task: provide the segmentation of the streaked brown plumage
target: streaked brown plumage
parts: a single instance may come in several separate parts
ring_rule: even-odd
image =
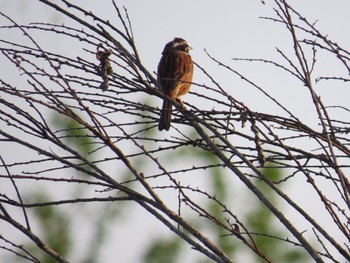
[[[163,50],[161,59],[158,66],[158,80],[162,92],[172,100],[176,100],[183,105],[183,103],[180,96],[185,95],[189,90],[191,85],[193,74],[193,63],[189,51],[191,48],[183,38],[176,38],[167,44]],[[172,102],[169,100],[164,100],[158,128],[160,131],[164,129],[169,130],[171,121],[172,107]]]

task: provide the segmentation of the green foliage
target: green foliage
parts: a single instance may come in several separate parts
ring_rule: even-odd
[[[40,236],[45,243],[51,248],[57,252],[64,257],[67,256],[70,251],[72,244],[72,238],[70,228],[70,222],[68,217],[61,210],[56,207],[52,206],[45,206],[43,207],[36,207],[31,210],[36,220],[36,224],[39,228]],[[48,196],[42,192],[35,194],[30,201],[34,203],[44,203],[48,201]],[[42,253],[36,257],[42,262],[45,263],[56,263],[57,261],[50,256],[44,253]],[[30,242],[28,246],[28,250],[32,252],[33,254],[37,254],[38,248],[34,244]]]
[[[73,243],[77,241],[72,234],[72,226],[71,222],[76,218],[73,213],[63,213],[61,209],[57,206],[45,206],[28,209],[35,220],[35,225],[39,228],[35,232],[41,233],[39,236],[47,245],[63,257],[68,258],[73,253],[72,249]],[[90,223],[94,225],[94,227],[89,234],[90,242],[86,239],[85,243],[88,253],[84,255],[80,262],[85,263],[93,263],[98,262],[99,252],[104,245],[109,232],[109,222],[115,219],[119,214],[120,209],[116,208],[114,204],[110,203],[105,203],[92,211],[88,209],[84,209],[85,205],[74,204],[77,210],[80,218],[89,218]],[[57,115],[52,115],[51,121],[57,128],[59,136],[68,144],[86,158],[89,158],[89,153],[93,150],[92,145],[93,139],[87,135],[86,129],[82,129],[80,124],[70,118]],[[36,256],[42,263],[53,263],[57,261],[47,254],[40,252],[37,246],[33,242],[28,242],[23,245],[28,251]],[[50,196],[46,193],[44,188],[39,188],[33,190],[28,198],[26,198],[28,203],[45,203],[50,201]],[[83,189],[80,185],[75,185],[74,189],[71,197],[82,195],[88,189]],[[15,255],[16,263],[21,259]],[[85,176],[81,173],[78,173],[79,176]],[[67,199],[71,198],[67,196]]]
[[[52,248],[63,256],[67,256],[71,252],[72,240],[69,216],[63,213],[55,206],[34,208],[32,211],[40,228],[43,240]],[[152,240],[146,250],[142,259],[143,263],[172,263],[181,262],[182,250],[185,242],[178,237],[174,235],[162,239]],[[90,233],[91,242],[86,244],[89,252],[80,262],[86,263],[93,263],[98,262],[98,255],[108,235],[108,223],[120,214],[115,212],[115,206],[108,210],[110,204],[106,204],[96,218],[90,217],[90,221],[95,227]],[[245,214],[238,214],[250,232],[280,236],[284,235],[275,228],[274,216],[255,198],[250,200],[248,196],[250,211]],[[59,128],[59,132],[63,139],[84,156],[88,157],[88,153],[92,151],[92,140],[80,126],[77,122],[70,119],[55,116],[54,123]],[[262,235],[258,235],[254,237],[259,248],[273,261],[288,263],[305,262],[305,254],[294,248],[290,248],[276,239]],[[223,237],[228,233],[222,228],[206,220],[200,220],[193,218],[193,224],[200,230],[209,230],[214,238],[213,242],[217,244],[228,255],[232,258],[243,252],[241,241],[231,237]],[[211,191],[220,202],[230,206],[230,193],[234,186],[226,181],[225,170],[221,167],[206,169],[206,175]],[[167,153],[170,160],[185,158],[194,158],[207,164],[214,164],[220,162],[214,154],[197,148],[184,147],[177,151]],[[207,198],[206,210],[221,221],[225,222],[225,216],[220,205]],[[271,181],[279,181],[282,177],[281,169],[273,168],[264,168],[263,172]],[[276,200],[275,195],[263,181],[256,179],[256,184],[272,202]],[[44,194],[38,192],[31,202],[46,202],[49,198]],[[43,253],[38,258],[45,263],[57,262]],[[135,166],[145,166],[145,158],[140,158]],[[37,255],[38,248],[31,244],[30,251]],[[209,260],[199,257],[196,262],[210,262]],[[257,255],[254,262],[264,262]],[[247,196],[251,194],[247,191]]]
[[[259,201],[255,198],[251,200],[247,197],[249,201],[250,211],[243,215],[238,215],[239,217],[244,218],[243,222],[251,232],[283,237],[281,230],[276,229],[276,222],[271,212]],[[297,262],[307,262],[307,255],[301,250],[294,247],[290,247],[285,243],[281,243],[280,240],[262,235],[258,235],[254,237],[259,248],[274,262],[294,263]],[[152,243],[146,252],[143,262],[147,263],[152,262],[182,262],[180,250],[182,241],[175,237],[162,240],[157,240]],[[194,218],[193,223],[200,229],[210,229],[213,234],[216,238],[214,242],[232,258],[244,251],[239,240],[222,236],[228,233],[220,227],[206,221],[199,221]],[[232,190],[232,184],[225,183],[225,175],[222,168],[213,168],[208,171],[212,191],[216,193],[216,198],[222,202],[229,205],[230,203],[228,192]],[[283,175],[280,169],[272,167],[263,169],[263,174],[273,181],[277,181],[281,179]],[[214,202],[209,201],[207,205],[208,211],[214,215],[221,221],[225,220],[221,206]],[[276,199],[275,194],[263,181],[256,179],[256,184],[273,203]],[[200,151],[196,158],[203,158],[208,163],[213,163],[217,160],[216,156],[208,152]],[[185,152],[193,156],[193,152],[185,151],[179,154],[178,158],[184,157]],[[254,262],[266,262],[257,256],[256,256]],[[196,262],[212,262],[202,258]]]
[[[276,228],[277,223],[274,218],[273,213],[260,203],[260,202],[251,203],[251,211],[246,215],[245,220],[251,232],[262,234],[256,236],[255,240],[260,250],[264,252],[273,262],[282,262],[287,263],[302,262],[306,262],[307,258],[306,255],[303,251],[293,247],[288,247],[287,243],[284,243],[277,239],[270,236],[281,237],[285,236],[282,231]],[[280,181],[282,179],[283,175],[281,170],[277,168],[271,167],[271,164],[266,164],[266,168],[263,169],[263,174],[269,179],[274,182]],[[256,183],[261,191],[268,197],[271,202],[276,201],[276,193],[271,190],[262,180],[256,178]],[[256,256],[256,262],[266,262],[259,257]]]
[[[93,149],[92,144],[92,139],[87,132],[86,128],[83,128],[78,122],[71,118],[56,114],[51,115],[51,122],[56,126],[59,131],[59,134],[69,146],[74,148],[77,151],[83,156],[87,158],[89,154]]]
[[[225,180],[225,175],[224,171],[221,167],[209,169],[208,172],[209,177],[212,190],[215,194],[215,197],[219,200],[224,203],[229,203],[229,191],[232,190],[232,184],[228,184]],[[236,250],[237,246],[237,242],[232,242],[232,239],[223,237],[228,232],[221,227],[211,224],[207,225],[214,231],[217,238],[216,242],[221,249],[228,255],[233,255]],[[215,202],[209,202],[208,207],[208,211],[212,214],[216,216],[221,222],[225,222],[225,216],[222,212],[223,208],[219,204]],[[217,157],[212,153],[202,151],[201,157],[209,163],[218,163],[219,161]]]
[[[153,262],[162,263],[173,263],[177,262],[178,257],[180,253],[181,245],[182,241],[178,238],[172,238],[170,239],[160,239],[153,241],[151,245],[146,252],[145,256],[144,257],[144,262],[147,263],[155,263]]]

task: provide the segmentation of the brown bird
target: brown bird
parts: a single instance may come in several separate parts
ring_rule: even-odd
[[[162,53],[162,57],[158,66],[158,80],[162,93],[172,100],[176,100],[184,106],[180,96],[185,95],[189,90],[191,85],[193,74],[193,68],[194,70],[192,59],[188,51],[192,49],[183,38],[175,38],[172,42],[167,43]],[[171,121],[172,107],[172,101],[164,99],[158,128],[160,131],[164,129],[169,130]]]

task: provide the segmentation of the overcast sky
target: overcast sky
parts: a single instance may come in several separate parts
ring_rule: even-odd
[[[230,59],[234,57],[249,58],[263,58],[282,61],[276,50],[276,46],[285,50],[288,54],[292,54],[290,37],[284,26],[259,18],[265,16],[275,16],[272,7],[272,1],[266,0],[264,5],[260,0],[230,0],[220,1],[204,0],[200,1],[180,0],[175,1],[161,0],[143,1],[131,0],[117,1],[120,6],[124,5],[127,9],[132,23],[134,34],[141,58],[145,66],[151,71],[156,70],[164,45],[175,37],[183,37],[194,48],[191,52],[193,59],[211,72],[226,88],[232,88],[231,93],[238,99],[254,109],[273,113],[273,108],[269,108],[268,102],[263,104],[253,95],[253,90],[241,88],[240,82],[220,69],[205,55],[204,48],[221,61],[237,68],[267,88],[268,92],[283,102],[301,118],[306,120],[315,116],[305,108],[309,100],[301,98],[300,94],[304,92],[301,87],[295,88],[294,82],[285,81],[290,78],[284,73],[279,74],[267,67],[255,66],[245,63],[236,64]],[[292,6],[312,22],[316,22],[318,28],[341,46],[350,47],[350,36],[348,29],[350,22],[350,1],[338,0],[309,0],[307,1],[289,1]],[[1,11],[21,23],[36,21],[48,21],[60,24],[66,21],[66,18],[34,0],[0,0]],[[136,228],[140,239],[125,240],[114,247],[115,251],[120,257],[121,262],[137,262],[139,256],[137,252],[128,253],[131,241],[135,247],[140,246],[156,231],[156,227]],[[82,7],[91,10],[102,18],[108,19],[112,24],[118,20],[112,5],[109,0],[77,0],[72,2],[79,4],[84,3]],[[319,91],[328,104],[348,105],[349,95],[343,87],[332,87],[332,90],[319,83]],[[321,56],[320,59],[321,67],[316,68],[316,76],[328,71],[345,73],[343,68],[332,67],[333,61]],[[137,209],[128,223],[115,230],[117,235],[123,235],[135,230],[135,224],[139,224]],[[48,39],[41,40],[44,44],[62,48],[70,52],[68,45]],[[200,83],[204,82],[202,74],[194,74],[194,82]],[[143,225],[151,224],[152,217],[143,219]],[[188,100],[195,104],[195,97],[188,94]],[[334,93],[334,89],[338,89],[343,92]],[[3,69],[1,74],[7,73]]]

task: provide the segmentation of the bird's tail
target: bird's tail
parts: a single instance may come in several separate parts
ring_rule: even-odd
[[[172,102],[169,100],[164,100],[163,102],[163,106],[161,112],[161,116],[159,122],[158,128],[160,131],[164,129],[167,130],[171,129],[170,128],[171,119],[172,111]]]

